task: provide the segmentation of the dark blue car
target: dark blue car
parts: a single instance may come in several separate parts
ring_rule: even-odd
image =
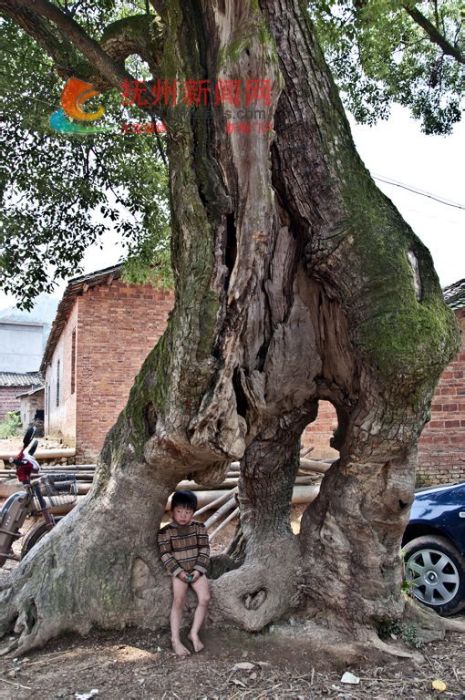
[[[442,615],[450,615],[465,607],[465,482],[450,486],[443,486],[425,489],[417,492],[411,509],[410,520],[403,537],[403,548],[407,580],[413,584],[413,594],[423,603],[433,608]]]

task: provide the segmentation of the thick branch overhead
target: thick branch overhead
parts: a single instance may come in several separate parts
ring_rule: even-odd
[[[53,60],[57,71],[59,75],[65,78],[73,75],[78,59],[70,42],[64,38],[59,38],[53,28],[47,21],[40,18],[36,14],[26,7],[17,7],[16,3],[9,2],[9,0],[0,0],[0,11],[13,20],[27,33],[33,37],[37,42],[50,56]]]
[[[129,32],[128,27],[133,27],[138,18],[131,18],[115,25],[119,25],[119,34],[125,41],[118,41],[118,32],[114,31],[108,40],[108,50],[87,34],[74,19],[46,0],[0,0],[0,9],[13,19],[44,47],[54,61],[59,60],[62,67],[64,51],[58,51],[59,42],[54,33],[50,24],[43,22],[44,18],[53,24],[68,45],[73,47],[79,51],[90,65],[86,66],[81,62],[72,64],[78,77],[89,77],[89,72],[95,74],[104,79],[108,86],[119,87],[123,81],[134,79],[124,67],[124,58],[134,52],[139,46],[135,40],[128,41]],[[124,46],[129,53],[124,53]],[[113,48],[114,54],[110,53]]]
[[[431,22],[415,7],[405,4],[403,6],[405,10],[414,21],[417,24],[424,29],[430,40],[441,48],[444,54],[453,57],[458,62],[465,65],[465,56],[443,36]]]

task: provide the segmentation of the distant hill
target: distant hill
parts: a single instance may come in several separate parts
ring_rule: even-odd
[[[15,306],[13,306],[0,310],[0,322],[18,322],[43,323],[50,326],[55,317],[59,299],[43,293],[39,295],[31,311],[24,311],[19,309]]]

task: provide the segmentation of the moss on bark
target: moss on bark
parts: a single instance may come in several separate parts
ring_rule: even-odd
[[[362,174],[347,183],[345,191],[346,206],[350,212],[349,233],[359,272],[359,308],[354,312],[358,322],[354,330],[354,342],[364,353],[386,383],[394,382],[407,390],[401,392],[402,400],[411,393],[415,383],[434,384],[445,366],[458,351],[457,328],[454,315],[445,304],[430,253],[400,216],[390,201]],[[414,284],[414,274],[407,255],[411,251],[417,259],[421,288],[418,300]]]

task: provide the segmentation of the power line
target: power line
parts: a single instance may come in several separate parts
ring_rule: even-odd
[[[372,174],[374,179],[384,183],[404,189],[418,195],[426,197],[445,205],[462,210],[465,210],[465,205],[450,201],[440,197],[431,193],[420,190],[408,185],[380,176]]]

